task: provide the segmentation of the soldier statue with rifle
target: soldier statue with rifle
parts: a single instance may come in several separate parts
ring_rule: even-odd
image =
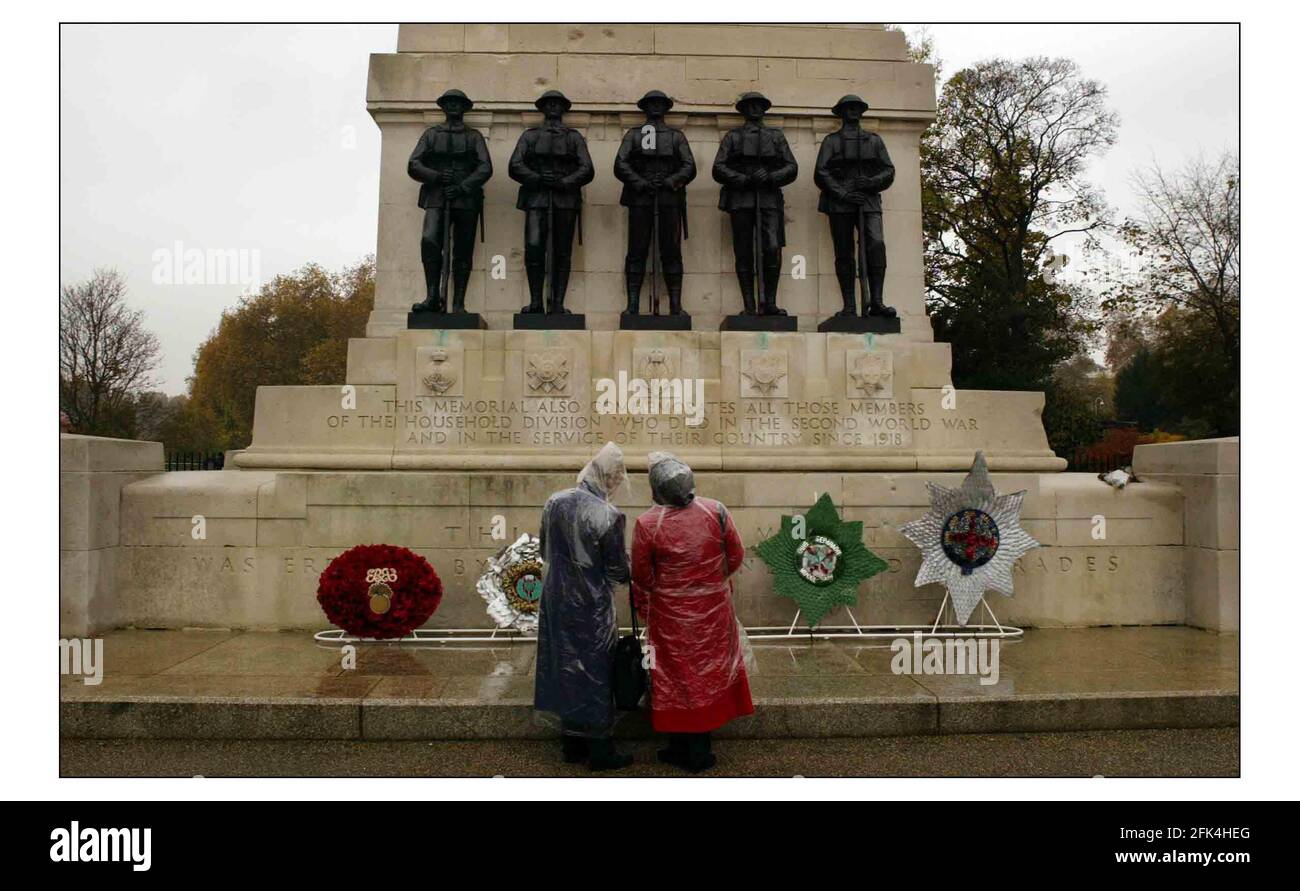
[[[465,296],[472,265],[475,230],[482,236],[483,185],[492,176],[492,166],[485,140],[479,131],[465,126],[464,115],[474,104],[461,90],[449,89],[436,101],[446,115],[445,122],[428,128],[421,136],[408,162],[408,175],[421,183],[418,201],[425,214],[421,240],[421,257],[425,276],[426,298],[412,306],[412,313],[446,313],[449,279],[454,271],[452,313],[465,313]]]
[[[762,118],[772,103],[760,93],[748,92],[740,97],[735,107],[746,118],[743,125],[728,132],[721,141],[713,168],[714,179],[722,185],[719,207],[730,214],[736,270],[744,306],[744,315],[785,316],[786,312],[778,307],[776,299],[782,265],[781,250],[785,243],[783,187],[797,179],[797,163],[781,129],[763,126]],[[755,277],[758,283],[756,296]]]
[[[683,278],[681,239],[687,233],[685,188],[696,176],[696,166],[685,133],[665,125],[664,117],[674,101],[661,91],[651,90],[637,104],[646,114],[645,124],[627,130],[614,162],[614,174],[624,185],[619,202],[628,209],[628,244],[625,262],[627,304],[624,316],[636,317],[640,311],[640,297],[649,253],[651,266],[651,315],[660,316],[658,271],[661,264],[669,302],[669,315],[690,324],[681,302]]]
[[[537,99],[535,104],[545,116],[541,126],[527,129],[521,134],[509,163],[509,176],[520,184],[516,208],[525,211],[525,261],[530,301],[520,314],[570,315],[564,304],[570,273],[573,236],[577,228],[581,244],[581,188],[593,179],[594,171],[585,140],[580,132],[563,124],[563,115],[573,104],[559,91],[549,89]]]
[[[842,122],[841,129],[824,137],[817,157],[814,180],[821,192],[818,210],[828,216],[835,256],[835,270],[843,301],[843,308],[822,326],[823,330],[854,330],[899,331],[896,310],[883,302],[886,255],[883,237],[881,192],[892,186],[895,170],[882,138],[874,132],[863,130],[860,121],[869,104],[856,95],[845,95],[831,110]],[[877,322],[871,325],[853,324],[857,318],[856,281],[862,282],[863,303],[861,317],[873,317]]]

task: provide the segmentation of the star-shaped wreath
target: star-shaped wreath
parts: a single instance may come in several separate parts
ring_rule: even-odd
[[[930,512],[920,519],[901,526],[898,530],[922,550],[922,563],[914,584],[919,587],[935,581],[946,586],[959,622],[964,627],[988,588],[1013,597],[1012,567],[1018,558],[1040,544],[1021,528],[1019,516],[1026,491],[1005,495],[997,495],[990,479],[983,451],[977,452],[972,468],[959,489],[951,489],[927,482],[931,500]]]
[[[515,542],[503,548],[493,557],[488,558],[486,570],[477,582],[476,588],[486,602],[487,611],[499,628],[513,627],[526,634],[536,633],[544,570],[537,538],[524,532]]]
[[[856,606],[858,588],[861,582],[885,570],[888,564],[865,547],[862,541],[863,525],[861,521],[842,521],[829,495],[823,493],[809,511],[801,516],[782,516],[780,531],[757,546],[757,552],[773,573],[776,592],[795,601],[810,629],[816,626],[826,613],[838,605]]]

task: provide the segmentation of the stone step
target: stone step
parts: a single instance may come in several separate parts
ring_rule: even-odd
[[[298,697],[272,698],[124,696],[116,698],[66,699],[60,705],[61,736],[70,738],[447,740],[458,739],[534,739],[552,737],[555,732],[536,720],[530,702],[466,702],[391,700],[315,700]],[[1240,700],[1236,691],[1204,691],[927,698],[869,697],[865,698],[756,700],[756,714],[728,725],[716,735],[725,738],[818,738],[1014,732],[1044,732],[1237,726]],[[640,739],[652,734],[647,718],[638,713],[624,716],[615,735]]]

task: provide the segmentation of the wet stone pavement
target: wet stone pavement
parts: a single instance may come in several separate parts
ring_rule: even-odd
[[[260,632],[123,630],[105,634],[101,684],[89,685],[73,674],[61,677],[60,727],[65,740],[545,740],[553,734],[532,716],[534,646],[523,641],[497,645],[362,644],[357,647],[355,667],[345,667],[339,646],[318,644],[309,632]],[[895,674],[889,641],[756,641],[751,684],[757,714],[730,724],[718,736],[758,740],[1215,728],[1236,727],[1238,714],[1238,637],[1182,627],[1029,629],[1021,640],[1000,642],[997,683],[982,684],[977,674]],[[635,712],[622,718],[617,734],[631,739],[651,736],[648,720]]]

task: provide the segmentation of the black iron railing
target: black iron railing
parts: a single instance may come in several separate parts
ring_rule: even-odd
[[[166,454],[166,471],[220,470],[224,469],[225,455],[224,451],[171,451]]]

